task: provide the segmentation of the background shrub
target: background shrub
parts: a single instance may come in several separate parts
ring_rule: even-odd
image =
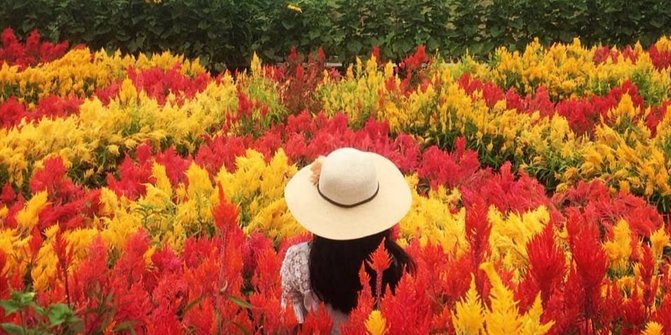
[[[197,57],[212,70],[246,67],[255,51],[266,61],[280,62],[293,45],[301,52],[313,51],[322,46],[330,58],[349,63],[358,55],[368,54],[372,47],[379,46],[382,58],[397,60],[410,53],[416,45],[425,44],[429,53],[437,52],[447,58],[458,58],[466,53],[482,58],[498,46],[521,49],[536,36],[544,43],[569,42],[576,36],[586,45],[604,44],[620,46],[638,41],[647,46],[662,35],[671,33],[671,7],[655,0],[476,0],[299,0],[291,2],[280,0],[165,0],[156,2],[147,0],[4,0],[0,10],[0,28],[11,27],[22,37],[36,28],[49,40],[67,40],[73,43],[83,43],[94,48],[120,49],[125,52],[150,52],[169,49],[190,57]]]

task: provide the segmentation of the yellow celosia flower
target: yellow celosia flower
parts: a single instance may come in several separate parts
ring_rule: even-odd
[[[79,262],[87,258],[89,253],[89,249],[90,245],[96,236],[98,236],[100,232],[97,229],[91,228],[87,229],[77,229],[64,232],[64,237],[69,247],[72,248],[73,254],[72,262],[71,266],[75,269]]]
[[[521,329],[520,334],[529,335],[539,335],[546,334],[551,328],[554,324],[554,320],[544,324],[541,323],[541,317],[543,313],[542,302],[540,294],[539,293],[536,297],[532,306],[528,311],[522,318],[522,325]]]
[[[118,200],[117,196],[115,192],[106,187],[100,188],[100,196],[101,214],[106,215],[111,215],[117,210],[118,204]]]
[[[491,263],[484,263],[479,266],[487,275],[492,285],[490,293],[491,307],[486,310],[485,314],[486,330],[488,334],[516,334],[520,331],[522,324],[519,318],[517,303],[514,299],[513,294],[510,290],[506,288]]]
[[[5,205],[1,205],[3,206],[0,206],[0,223],[3,222],[7,215],[9,210]]]
[[[660,335],[664,334],[663,326],[657,322],[653,321],[649,321],[646,325],[645,329],[642,333],[642,335]]]
[[[620,271],[625,270],[628,265],[629,258],[632,252],[631,241],[631,234],[628,223],[623,218],[613,227],[613,240],[604,243],[603,247],[610,260],[610,264],[614,267],[613,268]]]
[[[485,310],[485,328],[488,334],[519,334],[521,333],[544,334],[552,327],[553,323],[540,324],[540,318],[542,311],[540,300],[540,296],[537,296],[535,303],[529,311],[524,315],[519,315],[518,307],[513,294],[503,283],[500,277],[496,272],[492,263],[487,262],[481,264],[480,267],[486,274],[492,286],[490,294],[491,307]]]
[[[454,311],[452,313],[452,319],[455,333],[461,335],[479,335],[484,329],[484,309],[476,290],[474,278],[472,278],[469,289],[466,294],[466,296],[456,303]]]
[[[277,241],[306,232],[304,228],[298,224],[293,216],[288,211],[284,198],[279,198],[274,201],[266,205],[261,209],[250,211],[256,214],[251,218],[249,223],[243,230],[248,234],[257,231],[261,232]]]
[[[155,162],[152,166],[152,175],[156,181],[155,186],[164,193],[169,200],[172,196],[173,191],[171,183],[167,175],[166,170],[164,166]]]
[[[32,256],[29,246],[29,243],[33,236],[24,237],[20,236],[16,229],[2,229],[0,232],[0,249],[7,255],[6,262],[4,269],[0,269],[0,271],[3,271],[19,273],[25,273]]]
[[[187,170],[186,174],[188,181],[187,194],[190,198],[194,198],[205,195],[209,197],[212,193],[214,189],[209,177],[209,175],[207,171],[194,163],[192,163]]]
[[[42,191],[33,195],[33,196],[26,204],[24,208],[17,213],[16,218],[18,228],[23,232],[30,232],[34,226],[38,223],[40,211],[46,207],[47,203],[47,191]]]
[[[124,210],[117,210],[112,218],[106,218],[102,221],[105,223],[105,228],[101,233],[104,242],[111,248],[121,250],[130,236],[138,231],[142,226],[141,218],[137,215],[134,215]]]
[[[148,98],[144,92],[137,92],[130,80],[123,81],[119,96],[105,106],[97,99],[87,99],[81,104],[79,115],[56,119],[44,118],[35,123],[30,123],[18,128],[0,130],[0,161],[6,168],[12,182],[22,184],[24,175],[30,170],[28,165],[38,165],[42,159],[53,154],[59,154],[68,164],[98,165],[95,153],[103,151],[113,154],[115,146],[131,151],[140,143],[149,142],[157,146],[168,137],[175,145],[195,150],[195,144],[208,130],[221,125],[228,113],[236,108],[236,88],[230,76],[225,75],[218,81],[210,83],[203,92],[179,105],[167,104],[161,107],[155,99]]]
[[[258,75],[262,75],[262,70],[261,61],[256,52],[254,52],[252,57],[251,64],[250,69],[251,67],[252,74]]]
[[[119,146],[117,145],[109,145],[107,148],[108,151],[115,156],[119,156]]]
[[[59,229],[59,225],[53,225],[44,231],[46,237],[42,245],[39,250],[32,268],[31,271],[31,276],[33,280],[34,289],[39,292],[48,289],[50,284],[51,284],[56,276],[56,272],[58,269],[58,258],[54,251],[53,246],[54,237]]]
[[[652,246],[652,250],[654,258],[657,260],[661,259],[663,252],[665,247],[670,245],[670,240],[663,227],[661,227],[650,235],[650,239]]]
[[[373,310],[369,315],[365,323],[366,330],[369,335],[382,335],[387,333],[386,325],[386,321],[379,310]]]
[[[527,256],[526,245],[535,235],[541,232],[549,220],[550,216],[548,211],[543,205],[534,210],[521,214],[509,213],[507,216],[500,212],[492,205],[488,212],[488,219],[492,225],[489,240],[492,252],[491,259],[493,261],[501,259],[505,267],[517,275],[515,279],[519,279],[519,270],[524,268],[524,266],[527,262]]]
[[[420,245],[425,247],[429,242],[440,244],[444,252],[451,254],[459,255],[467,250],[468,246],[465,235],[465,208],[461,208],[454,214],[450,208],[456,208],[456,204],[460,199],[459,191],[455,189],[449,194],[444,187],[429,191],[428,197],[419,195],[416,191],[417,176],[413,175],[406,178],[411,186],[413,200],[411,208],[400,224],[400,236],[407,239],[419,239]]]

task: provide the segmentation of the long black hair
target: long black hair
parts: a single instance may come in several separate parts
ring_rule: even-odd
[[[330,304],[333,309],[349,314],[356,307],[358,294],[362,287],[359,277],[359,271],[363,263],[370,278],[370,285],[375,295],[376,285],[376,273],[365,261],[384,239],[384,245],[392,260],[391,265],[383,274],[382,285],[382,293],[388,285],[393,293],[397,284],[404,272],[415,272],[415,263],[411,258],[391,237],[391,230],[389,229],[377,234],[354,240],[333,240],[314,235],[311,244],[311,249],[309,259],[309,265],[311,286],[313,291],[322,302]]]

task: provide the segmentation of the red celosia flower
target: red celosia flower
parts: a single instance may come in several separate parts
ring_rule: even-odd
[[[0,194],[0,203],[7,205],[11,204],[15,200],[16,196],[16,194],[13,189],[12,185],[9,183],[5,183]]]
[[[49,42],[41,42],[39,32],[35,29],[29,34],[24,45],[19,41],[11,28],[5,28],[0,37],[2,44],[0,51],[0,62],[6,62],[10,65],[17,65],[21,68],[35,65],[42,62],[49,62],[55,59],[62,57],[68,49],[68,42],[65,41],[57,44]]]
[[[177,186],[181,182],[186,182],[186,176],[185,172],[191,164],[191,159],[181,157],[176,151],[173,147],[169,147],[161,153],[157,154],[154,158],[156,162],[162,164],[166,169],[166,174],[173,186]]]
[[[304,322],[298,333],[299,334],[330,334],[333,325],[333,321],[324,304],[321,304],[316,313],[308,313],[305,318]]]
[[[484,83],[478,79],[472,79],[470,74],[466,73],[461,76],[458,81],[460,87],[464,89],[466,93],[472,96],[474,92],[478,91],[482,93],[482,96],[486,103],[489,108],[493,107],[498,101],[505,100],[506,97],[502,89],[497,86],[496,84],[488,82]]]
[[[427,293],[427,278],[421,275],[423,272],[418,272],[416,276],[407,274],[402,277],[397,286],[394,295],[385,296],[380,307],[381,312],[385,316],[390,334],[426,334],[431,333],[432,307],[431,300]]]
[[[4,227],[9,228],[17,228],[16,214],[24,208],[25,204],[25,200],[22,194],[19,194],[16,201],[9,207],[7,215],[4,221]]]
[[[42,236],[42,230],[40,226],[36,225],[32,230],[31,234],[31,238],[29,242],[30,250],[33,257],[37,256],[40,249],[44,240]]]
[[[73,199],[68,202],[63,203],[60,201],[49,204],[39,214],[39,227],[45,229],[54,224],[59,224],[62,229],[74,229],[83,227],[88,220],[92,219],[100,211],[100,190],[93,190],[81,195],[79,199]]]
[[[389,255],[384,246],[384,239],[383,241],[369,257],[366,261],[367,263],[375,272],[380,273],[385,271],[389,267],[391,263],[391,259]]]
[[[35,170],[29,182],[30,190],[33,194],[42,191],[47,191],[49,195],[49,200],[58,203],[63,203],[83,197],[84,191],[80,186],[75,185],[66,175],[67,171],[60,156],[53,156],[43,160],[44,168]]]
[[[346,323],[340,326],[341,334],[344,335],[366,335],[364,324],[373,308],[375,303],[374,298],[370,289],[368,289],[370,281],[370,277],[366,271],[363,263],[359,271],[359,276],[360,282],[363,288],[358,295],[357,306],[350,313],[350,314]]]
[[[663,226],[663,221],[661,216],[654,207],[639,197],[629,194],[620,193],[611,195],[608,189],[602,182],[596,180],[588,183],[581,181],[574,187],[563,193],[553,196],[553,202],[559,204],[567,210],[571,208],[578,209],[590,216],[589,220],[603,226],[608,234],[611,234],[612,226],[623,217],[630,225],[631,231],[637,236],[648,236],[654,231]]]
[[[598,318],[601,311],[603,302],[600,298],[601,290],[601,285],[605,278],[606,271],[608,267],[608,259],[604,251],[601,247],[600,238],[598,228],[595,222],[590,222],[588,215],[584,215],[572,209],[568,211],[567,229],[569,236],[571,251],[581,286],[584,291],[584,299],[580,304],[582,307],[582,314],[587,322],[593,321]]]
[[[619,52],[617,50],[613,50],[608,46],[603,46],[596,48],[593,54],[593,63],[598,64],[604,63],[609,60],[617,65]]]
[[[271,250],[276,254],[272,246],[272,240],[260,232],[254,232],[247,236],[242,247],[243,261],[244,266],[243,270],[244,274],[249,275],[253,273],[261,275],[265,274],[268,272],[274,273],[271,269],[265,268],[270,265],[264,264],[257,272],[257,266],[260,260],[262,253]]]
[[[419,69],[422,64],[426,63],[429,59],[426,53],[426,49],[424,45],[419,45],[416,50],[414,54],[408,56],[402,61],[400,67],[404,68],[410,72]]]
[[[112,174],[108,174],[106,179],[109,187],[111,189],[120,196],[122,195],[131,200],[135,200],[146,193],[146,188],[144,184],[152,182],[154,178],[152,176],[151,165],[149,162],[139,165],[135,164],[127,155],[118,167],[119,179],[116,179]]]
[[[666,114],[666,110],[671,106],[671,101],[667,100],[662,102],[660,106],[651,106],[650,112],[646,118],[645,122],[647,126],[651,133],[651,138],[655,137],[657,133],[657,127],[664,118]]]
[[[4,299],[8,298],[9,294],[9,284],[7,276],[5,272],[5,271],[0,270],[0,299],[4,300]],[[7,259],[7,255],[4,251],[0,250],[0,269],[4,269],[6,264]]]
[[[570,270],[563,288],[563,290],[554,290],[544,306],[544,311],[542,321],[547,322],[552,321],[556,324],[550,329],[550,334],[564,334],[573,332],[577,332],[577,326],[580,321],[579,317],[584,305],[585,292],[580,282],[580,278],[576,273],[575,269]]]
[[[114,98],[118,96],[121,87],[120,83],[117,81],[111,83],[104,87],[98,87],[95,91],[93,95],[101,101],[104,106],[108,105],[110,101]]]
[[[660,70],[668,68],[671,64],[671,51],[659,51],[654,43],[648,50],[651,60],[656,69]]]
[[[235,204],[228,202],[222,186],[218,184],[219,203],[212,210],[215,225],[222,237],[227,238],[230,231],[235,228],[238,228],[238,209]]]
[[[432,189],[442,185],[449,189],[465,184],[472,180],[479,168],[479,162],[477,157],[477,153],[471,150],[466,150],[466,144],[465,139],[460,138],[455,141],[455,150],[451,153],[445,152],[434,145],[423,151],[421,162],[417,170],[419,177],[428,180]]]
[[[213,334],[217,332],[217,314],[211,297],[204,297],[200,302],[189,309],[184,315],[183,322],[193,329],[195,334]]]
[[[4,128],[8,128],[13,127],[19,124],[20,122],[27,114],[25,106],[21,103],[18,100],[15,96],[10,96],[8,99],[0,104],[0,127]]]
[[[550,221],[546,226],[542,233],[534,237],[527,245],[527,251],[529,262],[529,274],[534,280],[540,290],[543,303],[547,303],[552,293],[561,283],[563,279],[565,271],[565,260],[563,251],[555,245],[554,230],[554,224]]]
[[[388,269],[391,264],[391,259],[384,245],[385,243],[383,238],[383,240],[376,249],[369,257],[366,262],[370,267],[376,274],[376,299],[378,304],[384,290],[382,284],[383,274],[386,269]]]
[[[379,46],[373,46],[371,51],[371,55],[375,57],[378,64],[381,64],[380,51],[380,50]]]
[[[34,111],[31,111],[28,119],[38,121],[44,117],[51,118],[65,117],[79,113],[79,108],[83,101],[83,99],[75,97],[61,97],[51,94],[41,98],[40,99]]]
[[[222,167],[231,173],[235,168],[235,157],[243,156],[252,138],[242,137],[227,137],[221,136],[213,139],[209,138],[205,138],[205,144],[201,145],[195,157],[195,162],[200,166],[204,168],[212,175],[216,175]]]
[[[65,290],[65,298],[69,305],[71,303],[69,283],[69,269],[72,259],[73,255],[73,251],[72,247],[67,245],[67,242],[63,236],[61,230],[57,230],[56,234],[52,243],[53,250],[57,257],[58,261],[58,276],[63,282],[63,286]]]
[[[667,293],[662,300],[659,306],[655,312],[653,318],[655,321],[660,323],[663,327],[665,334],[671,334],[671,296]]]
[[[487,217],[488,207],[482,199],[475,199],[473,203],[467,208],[466,213],[465,226],[466,238],[470,245],[470,252],[473,264],[480,264],[486,257],[489,252],[489,244],[488,242],[491,229],[491,225]]]
[[[206,72],[198,74],[192,79],[182,73],[180,64],[176,63],[172,68],[165,70],[155,67],[149,69],[137,70],[133,68],[128,68],[128,78],[132,80],[137,89],[145,91],[150,97],[154,98],[161,104],[165,104],[169,94],[174,94],[177,103],[181,103],[185,98],[189,99],[194,97],[196,93],[203,91],[212,78]]]
[[[625,299],[620,308],[620,312],[618,313],[622,318],[623,323],[622,328],[623,333],[638,334],[645,328],[645,322],[647,319],[646,311],[647,307],[644,304],[638,286],[634,285],[631,296]]]

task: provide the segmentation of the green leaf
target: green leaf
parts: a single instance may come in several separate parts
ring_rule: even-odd
[[[249,335],[252,333],[247,329],[246,329],[241,325],[237,322],[233,321],[232,324],[242,332],[242,334]]]
[[[241,307],[249,309],[253,308],[253,306],[248,302],[240,298],[236,297],[232,295],[229,295],[228,297],[232,302]]]
[[[357,40],[353,40],[355,39],[351,40],[347,43],[347,50],[355,54],[358,54],[362,48],[362,44]]]
[[[36,294],[35,292],[23,292],[17,291],[19,292],[13,292],[11,295],[12,300],[18,301],[20,303],[18,304],[26,305],[30,302],[34,301]]]
[[[65,304],[60,303],[58,304],[54,304],[50,306],[48,310],[47,315],[52,326],[61,324],[65,322],[73,313],[70,307]]]
[[[0,305],[4,310],[6,315],[10,315],[14,313],[22,308],[23,307],[16,302],[17,301],[11,300],[2,300],[4,301],[0,301]]]
[[[24,328],[18,325],[11,323],[1,323],[0,327],[4,330],[9,334],[15,334],[22,335],[26,334],[26,332]]]

